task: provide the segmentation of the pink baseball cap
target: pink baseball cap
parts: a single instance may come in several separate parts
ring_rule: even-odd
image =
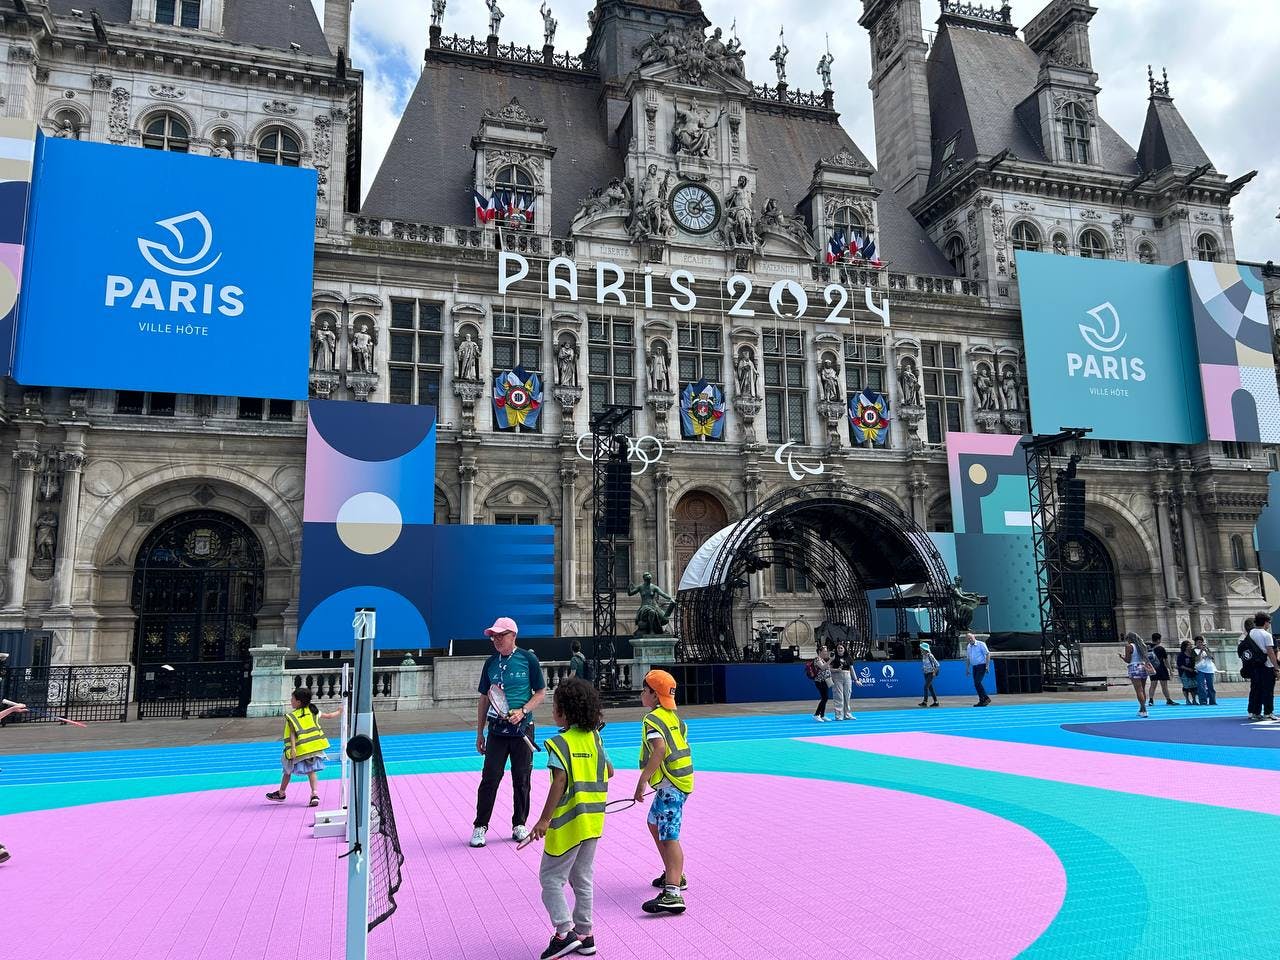
[[[485,636],[490,637],[500,633],[509,632],[518,634],[518,628],[516,623],[512,618],[506,617],[499,617],[491,627],[487,628],[484,632]]]

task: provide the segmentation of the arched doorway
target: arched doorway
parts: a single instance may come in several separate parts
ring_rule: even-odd
[[[1089,531],[1083,531],[1063,541],[1061,562],[1063,597],[1061,614],[1068,625],[1069,634],[1076,642],[1087,643],[1114,642],[1118,637],[1115,612],[1116,592],[1114,568],[1110,554],[1101,541]]]
[[[263,601],[264,561],[260,541],[246,525],[230,515],[214,511],[197,511],[180,514],[161,523],[144,541],[136,556],[131,603],[137,617],[134,654],[136,664],[248,661],[256,615]]]
[[[673,535],[675,570],[675,580],[677,584],[687,565],[702,544],[713,534],[726,526],[728,522],[727,511],[719,499],[706,491],[693,491],[684,495],[678,502],[673,513],[674,530]]]

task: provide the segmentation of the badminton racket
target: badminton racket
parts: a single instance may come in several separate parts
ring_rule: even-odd
[[[26,707],[26,711],[32,713],[37,716],[50,718],[63,723],[83,728],[87,728],[86,724],[66,718],[38,708]],[[0,705],[9,706],[23,706],[22,704],[6,699],[0,699]]]
[[[509,706],[504,690],[497,686],[491,686],[487,694],[490,704],[499,717],[509,721],[509,715],[513,712]],[[533,742],[527,734],[521,734],[522,738],[533,752],[540,752],[540,747]]]
[[[604,813],[614,813],[627,810],[634,806],[637,802],[634,797],[627,797],[605,802]],[[518,844],[516,850],[522,850],[534,843],[537,838],[531,833],[526,839]],[[653,791],[649,791],[644,797],[652,796]]]

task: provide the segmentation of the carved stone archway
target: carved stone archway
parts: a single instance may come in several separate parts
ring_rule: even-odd
[[[675,571],[675,582],[679,582],[686,566],[702,544],[713,534],[728,525],[728,512],[720,499],[713,494],[702,490],[695,490],[685,494],[677,503],[673,512],[673,536]]]

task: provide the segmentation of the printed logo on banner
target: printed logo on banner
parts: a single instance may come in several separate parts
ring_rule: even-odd
[[[1017,251],[1017,263],[1033,430],[1050,434],[1064,427],[1087,427],[1097,439],[1194,444],[1206,438],[1185,269]]]
[[[60,139],[46,139],[37,154],[24,295],[20,315],[14,378],[22,382],[73,387],[304,399],[307,395],[315,217],[316,171]]]

